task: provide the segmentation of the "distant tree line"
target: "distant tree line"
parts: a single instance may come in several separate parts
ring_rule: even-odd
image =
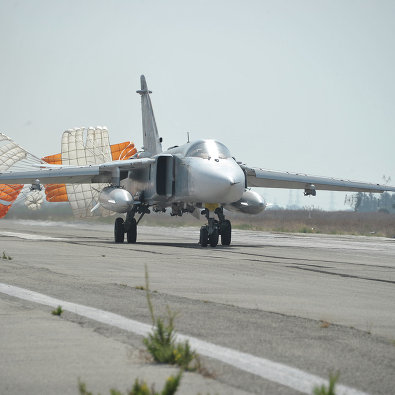
[[[354,211],[359,212],[376,212],[395,213],[395,194],[391,194],[386,192],[379,194],[366,193],[359,192],[350,196],[348,195],[346,196],[345,203],[352,207]]]

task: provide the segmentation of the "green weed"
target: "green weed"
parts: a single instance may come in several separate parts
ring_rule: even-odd
[[[138,379],[136,379],[133,386],[130,391],[126,391],[126,395],[171,395],[175,394],[179,386],[182,375],[182,370],[175,377],[171,376],[167,379],[164,387],[161,392],[156,392],[154,386],[152,386],[149,388],[146,382]],[[86,384],[78,380],[78,387],[80,395],[92,395],[94,394],[86,389]],[[110,389],[110,395],[123,395],[122,392],[115,389]]]
[[[4,260],[12,260],[13,258],[11,256],[7,255],[5,251],[3,251],[2,258]]]
[[[149,352],[157,363],[166,363],[180,366],[184,370],[192,371],[197,369],[196,363],[193,367],[191,364],[196,358],[196,353],[192,351],[188,342],[182,343],[175,343],[174,318],[174,314],[169,311],[166,325],[160,317],[156,321],[156,326],[151,334],[146,338],[143,341]]]
[[[313,395],[336,395],[335,390],[335,386],[339,378],[340,374],[339,372],[338,372],[334,374],[330,373],[329,378],[329,386],[324,385],[324,384],[319,387],[315,387],[313,391]]]
[[[153,325],[153,332],[142,340],[148,351],[156,362],[161,363],[166,363],[179,366],[184,370],[191,371],[202,370],[199,358],[196,352],[191,349],[188,341],[176,343],[175,337],[176,339],[174,324],[176,314],[171,311],[170,308],[167,308],[167,317],[166,322],[164,319],[155,317],[154,311],[149,289],[149,281],[147,267],[145,267],[145,286],[147,301]]]
[[[86,385],[85,383],[80,381],[79,379],[78,382],[78,387],[80,395],[92,395],[94,394],[86,389]]]
[[[52,313],[52,315],[61,316],[61,315],[63,312],[63,310],[61,306],[60,305],[50,313]]]

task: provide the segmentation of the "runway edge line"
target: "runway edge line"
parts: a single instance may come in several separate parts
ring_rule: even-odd
[[[258,357],[232,349],[224,347],[182,334],[177,334],[177,341],[189,341],[190,345],[194,349],[200,354],[220,361],[273,382],[286,386],[306,394],[311,394],[315,386],[328,385],[328,381],[320,377],[286,365],[266,359]],[[138,321],[133,320],[117,314],[91,307],[65,301],[48,296],[37,292],[3,283],[0,283],[0,292],[9,296],[52,307],[62,306],[62,309],[98,322],[109,325],[143,336],[147,336],[152,330],[152,326]],[[336,385],[336,391],[338,395],[369,395],[366,393],[353,388],[342,385]]]

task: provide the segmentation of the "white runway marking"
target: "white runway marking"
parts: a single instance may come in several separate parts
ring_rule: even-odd
[[[1,232],[0,230],[0,236],[15,237],[23,239],[32,240],[49,240],[62,241],[65,239],[53,237],[48,236],[31,234],[14,232],[3,231]]]
[[[188,340],[190,344],[198,353],[218,360],[233,366],[237,368],[304,393],[311,394],[315,386],[324,384],[328,384],[327,380],[292,367],[231,349],[200,340],[196,338],[179,334],[176,340],[183,341]],[[106,311],[53,298],[49,296],[25,289],[2,283],[0,283],[0,292],[17,298],[53,307],[61,306],[65,310],[87,318],[131,332],[140,335],[145,336],[152,331],[152,326]],[[336,385],[336,393],[339,395],[367,395],[367,393],[348,387],[341,385]]]

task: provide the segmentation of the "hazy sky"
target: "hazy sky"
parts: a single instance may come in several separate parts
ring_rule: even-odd
[[[139,87],[139,75],[145,73],[149,88],[153,91],[152,100],[159,130],[164,139],[164,147],[185,143],[187,130],[193,138],[216,138],[228,146],[236,158],[252,166],[381,183],[383,174],[395,178],[395,1],[332,0],[328,1],[266,0],[220,1],[146,1],[86,1],[0,0],[0,130],[38,156],[60,152],[61,132],[70,127],[107,125],[112,143],[133,140],[139,148],[142,144]],[[263,196],[283,204],[288,203],[289,191],[260,190]],[[319,192],[317,198],[300,198],[300,203],[328,207],[330,194]],[[336,207],[342,205],[344,194],[334,193]]]

